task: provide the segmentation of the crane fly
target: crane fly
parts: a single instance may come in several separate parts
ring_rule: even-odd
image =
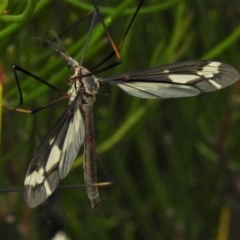
[[[92,111],[93,103],[99,88],[105,85],[116,85],[129,94],[136,97],[150,99],[187,97],[196,96],[203,93],[216,91],[233,84],[239,80],[240,76],[239,72],[231,66],[221,62],[215,61],[195,60],[138,70],[114,76],[98,78],[94,75],[97,71],[91,73],[88,69],[84,68],[81,63],[72,58],[52,41],[46,40],[47,44],[55,48],[58,52],[67,62],[68,67],[73,71],[73,75],[67,80],[71,85],[71,89],[66,93],[69,98],[69,105],[37,149],[32,158],[25,177],[24,186],[24,196],[27,204],[32,208],[37,206],[47,199],[57,187],[61,179],[65,178],[78,154],[82,145],[84,145],[85,158],[84,167],[85,173],[84,177],[88,195],[93,208],[100,206],[100,200],[97,187],[98,186],[96,174],[96,154],[93,150],[95,146],[93,120]],[[121,43],[116,49],[116,54],[121,47]]]
[[[56,188],[60,180],[66,176],[70,169],[72,164],[76,157],[83,142],[85,150],[85,183],[95,183],[96,179],[95,175],[96,169],[95,163],[92,159],[95,153],[91,151],[91,146],[94,145],[92,113],[92,108],[95,97],[100,86],[107,84],[117,85],[129,94],[136,97],[147,98],[170,98],[195,96],[205,92],[215,91],[228,86],[239,80],[240,76],[238,72],[232,67],[226,64],[214,61],[204,61],[200,60],[178,63],[152,68],[145,69],[107,78],[97,78],[93,75],[87,75],[91,73],[81,66],[73,59],[69,58],[68,60],[74,73],[70,79],[73,83],[71,88],[68,92],[70,99],[70,104],[35,153],[27,172],[24,184],[25,188],[24,193],[26,201],[30,207],[35,207],[45,200]],[[90,200],[95,209],[100,203],[96,186],[87,187]],[[82,113],[80,111],[79,106],[81,107]]]

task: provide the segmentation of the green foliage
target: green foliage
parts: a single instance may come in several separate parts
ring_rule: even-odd
[[[239,198],[233,196],[234,183],[238,176],[239,144],[240,135],[239,120],[239,82],[233,86],[217,92],[193,98],[160,100],[149,100],[139,99],[129,96],[116,87],[107,86],[100,89],[94,109],[97,150],[114,181],[114,185],[99,189],[103,207],[98,210],[92,210],[84,189],[57,190],[50,199],[36,209],[29,209],[24,202],[20,193],[1,193],[0,198],[0,217],[1,239],[50,239],[57,230],[62,230],[72,239],[192,239],[216,239],[218,234],[226,226],[219,225],[221,209],[226,206],[236,215],[236,206],[239,206]],[[174,0],[163,1],[149,0],[144,3],[121,50],[122,64],[98,76],[109,76],[134,70],[173,62],[200,58],[225,62],[240,70],[240,31],[239,22],[240,4],[233,1],[214,1],[198,0],[194,1]],[[66,92],[69,87],[66,81],[71,75],[63,59],[56,55],[52,48],[42,46],[42,40],[46,35],[50,38],[61,33],[75,21],[93,9],[91,1],[66,0],[62,2],[39,1],[10,1],[0,12],[9,10],[8,14],[0,16],[0,61],[5,78],[3,84],[3,105],[15,107],[19,102],[19,96],[11,65],[17,64]],[[67,100],[32,115],[13,113],[2,121],[2,141],[0,163],[0,187],[5,188],[15,188],[23,185],[26,169],[35,150],[68,104]],[[137,0],[112,1],[108,0],[98,1],[98,5],[114,41],[119,43],[125,28],[138,4]],[[53,90],[23,74],[19,74],[23,93],[24,103],[20,108],[33,109],[60,97]],[[112,51],[102,27],[99,23],[94,29],[84,60],[84,66],[89,69]],[[76,59],[80,59],[90,21],[89,18],[61,37],[62,43],[69,55]],[[62,181],[62,185],[83,183],[82,159],[80,155],[67,178]],[[107,181],[99,168],[99,181]]]

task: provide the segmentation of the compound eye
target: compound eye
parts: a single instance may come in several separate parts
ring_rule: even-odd
[[[68,62],[67,60],[67,66],[68,68],[72,68],[73,63],[70,59]]]

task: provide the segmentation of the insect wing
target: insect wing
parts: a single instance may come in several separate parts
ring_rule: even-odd
[[[240,74],[236,69],[229,65],[220,62],[212,61],[194,60],[196,61],[181,62],[158,67],[156,67],[140,70],[117,76],[99,79],[99,84],[115,84],[117,85],[129,94],[137,97],[146,98],[170,98],[194,96],[206,92],[215,91],[226,87],[234,83],[240,79]]]
[[[67,175],[78,153],[80,148],[84,141],[85,132],[83,119],[79,107],[80,96],[78,94],[73,102],[67,108],[37,150],[34,155],[27,171],[24,183],[24,196],[27,204],[32,208],[37,206],[43,202],[47,198],[51,195],[53,191],[57,188],[59,181]]]

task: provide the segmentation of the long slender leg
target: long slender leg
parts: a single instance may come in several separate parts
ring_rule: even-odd
[[[70,97],[67,95],[65,96],[63,96],[53,101],[51,101],[51,102],[41,106],[41,107],[36,108],[32,109],[26,109],[18,108],[18,107],[16,108],[4,106],[2,107],[5,109],[11,110],[10,112],[5,115],[4,115],[3,119],[4,118],[9,115],[12,111],[24,113],[29,114],[33,114],[44,109],[49,107],[65,99],[67,99]]]
[[[81,22],[96,11],[99,18],[104,28],[107,37],[113,49],[113,50],[110,54],[97,64],[89,70],[93,73],[90,74],[95,74],[100,73],[116,66],[120,64],[121,64],[121,57],[119,52],[122,47],[130,29],[142,5],[144,0],[140,0],[140,1],[137,8],[130,21],[125,31],[124,32],[122,37],[118,45],[115,44],[108,30],[101,14],[94,0],[92,0],[95,10],[92,11],[82,18],[77,21],[73,24],[67,29],[52,40],[50,41],[54,42],[55,41],[64,35]],[[112,58],[113,56],[117,56],[117,61],[110,64],[105,67],[98,69],[100,67]],[[45,44],[48,45],[50,44]]]
[[[130,29],[142,5],[144,0],[140,0],[139,4],[127,27],[125,31],[124,32],[123,36],[118,45],[119,46],[116,46],[109,33],[102,17],[95,3],[93,2],[94,5],[99,14],[99,16],[104,27],[105,31],[113,49],[113,51],[106,57],[100,62],[89,70],[92,72],[94,72],[94,74],[102,72],[115,66],[121,64],[121,59],[120,54],[119,52],[122,47]],[[111,64],[103,68],[99,69],[98,68],[104,64],[114,56],[116,55],[118,60],[118,61]],[[97,71],[95,70],[98,69]]]
[[[13,67],[13,71],[19,94],[19,104],[15,107],[11,107],[3,106],[4,109],[8,109],[11,110],[2,117],[5,118],[10,114],[15,111],[32,114],[37,112],[54,104],[64,99],[68,98],[67,94],[65,93],[64,93],[57,88],[51,84],[47,82],[41,78],[35,75],[23,68],[17,65],[14,65]],[[59,93],[62,97],[52,102],[37,108],[32,110],[22,109],[18,107],[23,104],[23,100],[22,91],[18,75],[17,72],[19,71],[29,76]]]

